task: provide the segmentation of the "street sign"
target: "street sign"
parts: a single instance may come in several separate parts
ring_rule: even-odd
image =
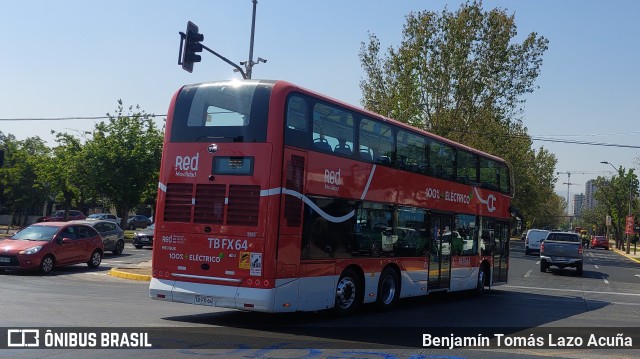
[[[634,216],[627,216],[626,219],[626,223],[625,234],[632,235],[634,234]]]
[[[611,227],[612,221],[612,217],[608,215],[606,215],[606,225],[607,227]]]

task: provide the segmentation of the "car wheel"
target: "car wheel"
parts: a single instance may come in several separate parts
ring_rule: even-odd
[[[529,255],[530,253],[529,249],[527,248],[525,248],[525,255]]]
[[[118,255],[122,254],[124,249],[124,241],[120,240],[118,240],[113,251],[113,254]]]
[[[102,258],[102,253],[98,250],[94,250],[94,252],[92,253],[90,258],[87,264],[90,268],[96,268],[100,265]]]
[[[135,245],[133,246],[137,249],[141,249],[144,247],[141,245]]]
[[[50,273],[53,269],[55,264],[55,260],[53,256],[51,255],[46,255],[42,260],[39,268],[41,272],[41,273],[46,274]]]
[[[542,272],[546,272],[546,271],[548,267],[547,263],[543,260],[541,260],[540,263],[540,271]]]
[[[391,268],[385,268],[382,273],[378,284],[377,303],[379,307],[385,310],[391,309],[397,304],[400,292],[400,282],[398,272]]]
[[[335,310],[340,314],[350,314],[356,310],[360,303],[360,293],[362,287],[355,271],[351,269],[346,269],[341,276],[336,287],[335,304]]]

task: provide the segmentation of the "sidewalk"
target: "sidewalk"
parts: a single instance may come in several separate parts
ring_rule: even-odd
[[[619,249],[615,248],[615,245],[610,246],[611,250],[634,261],[637,263],[640,263],[640,245],[636,246],[637,250],[635,252],[637,254],[634,254],[634,245],[632,243],[630,246],[630,254],[626,254],[626,252]]]
[[[151,281],[151,273],[152,269],[151,265],[151,261],[147,261],[135,265],[124,267],[115,267],[110,270],[109,273],[111,276],[125,279],[141,281]]]

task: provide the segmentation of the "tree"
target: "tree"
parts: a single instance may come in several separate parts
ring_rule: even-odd
[[[126,227],[129,211],[141,202],[145,193],[148,198],[150,188],[157,187],[161,156],[163,135],[161,130],[156,127],[151,115],[141,111],[139,106],[130,106],[127,111],[123,106],[122,101],[118,99],[118,105],[115,115],[107,114],[109,118],[108,122],[102,122],[96,125],[91,139],[87,141],[83,154],[85,166],[82,173],[91,187],[93,192],[105,199],[114,206],[118,214],[122,219],[121,226]]]
[[[441,14],[426,11],[409,14],[403,30],[403,40],[397,48],[390,47],[384,56],[380,55],[380,42],[375,35],[369,34],[369,43],[361,45],[360,58],[365,75],[361,83],[364,107],[431,132],[502,157],[511,163],[517,187],[513,204],[521,209],[525,217],[535,218],[544,213],[547,200],[557,204],[553,196],[554,171],[556,160],[554,155],[543,149],[536,153],[531,147],[532,142],[521,119],[525,101],[523,96],[535,89],[534,83],[540,72],[543,53],[547,50],[548,40],[532,32],[519,44],[513,39],[517,33],[514,16],[500,9],[483,12],[481,0],[463,4],[456,13],[444,9]]]
[[[4,205],[10,209],[12,216],[10,224],[14,224],[17,215],[23,215],[20,225],[27,225],[27,215],[34,208],[41,206],[47,198],[48,190],[47,186],[38,175],[42,170],[42,166],[49,156],[50,150],[39,137],[31,137],[19,142],[13,135],[5,135],[0,131],[0,145],[5,151],[5,159],[3,168],[0,168],[0,187],[3,191]]]
[[[601,176],[596,179],[596,184],[598,189],[593,195],[598,202],[597,209],[599,213],[603,212],[612,217],[612,229],[615,236],[616,244],[616,248],[622,248],[622,246],[625,230],[625,218],[629,212],[629,208],[633,214],[638,207],[637,201],[638,195],[638,178],[633,169],[628,169],[626,172],[623,167],[619,167],[617,176],[615,175],[609,180]]]
[[[65,210],[64,219],[68,219],[69,210],[72,206],[77,205],[82,192],[81,190],[82,178],[80,170],[84,165],[81,157],[82,145],[79,139],[67,133],[56,133],[56,137],[58,144],[52,151],[52,156],[45,161],[40,168],[39,176],[41,180],[48,185],[48,188],[56,201],[62,203]]]

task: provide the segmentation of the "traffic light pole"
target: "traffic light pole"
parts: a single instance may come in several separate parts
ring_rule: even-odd
[[[244,80],[249,78],[245,72],[241,67],[230,60],[211,49],[204,45],[200,44],[201,48],[205,50],[216,56],[236,69],[242,76]],[[189,46],[186,44],[184,44],[186,39],[187,39],[187,35],[183,32],[179,32],[181,39],[179,54],[178,65],[183,65],[183,46]]]
[[[245,66],[244,70],[238,65],[211,49],[203,45],[204,35],[200,33],[197,26],[189,20],[186,33],[179,32],[181,37],[178,64],[182,66],[185,71],[192,72],[194,63],[201,61],[201,56],[196,53],[206,50],[230,65],[238,72],[242,75],[243,79],[251,79],[252,71],[253,66],[262,62],[266,64],[267,60],[258,56],[257,62],[253,62],[253,52],[256,14],[257,0],[252,0],[253,4],[253,9],[250,44],[249,61],[240,62],[240,65]]]
[[[225,57],[221,55],[207,47],[203,45],[203,49],[207,50],[209,52],[234,67],[242,75],[243,79],[250,79],[250,75],[244,72],[242,68]]]

